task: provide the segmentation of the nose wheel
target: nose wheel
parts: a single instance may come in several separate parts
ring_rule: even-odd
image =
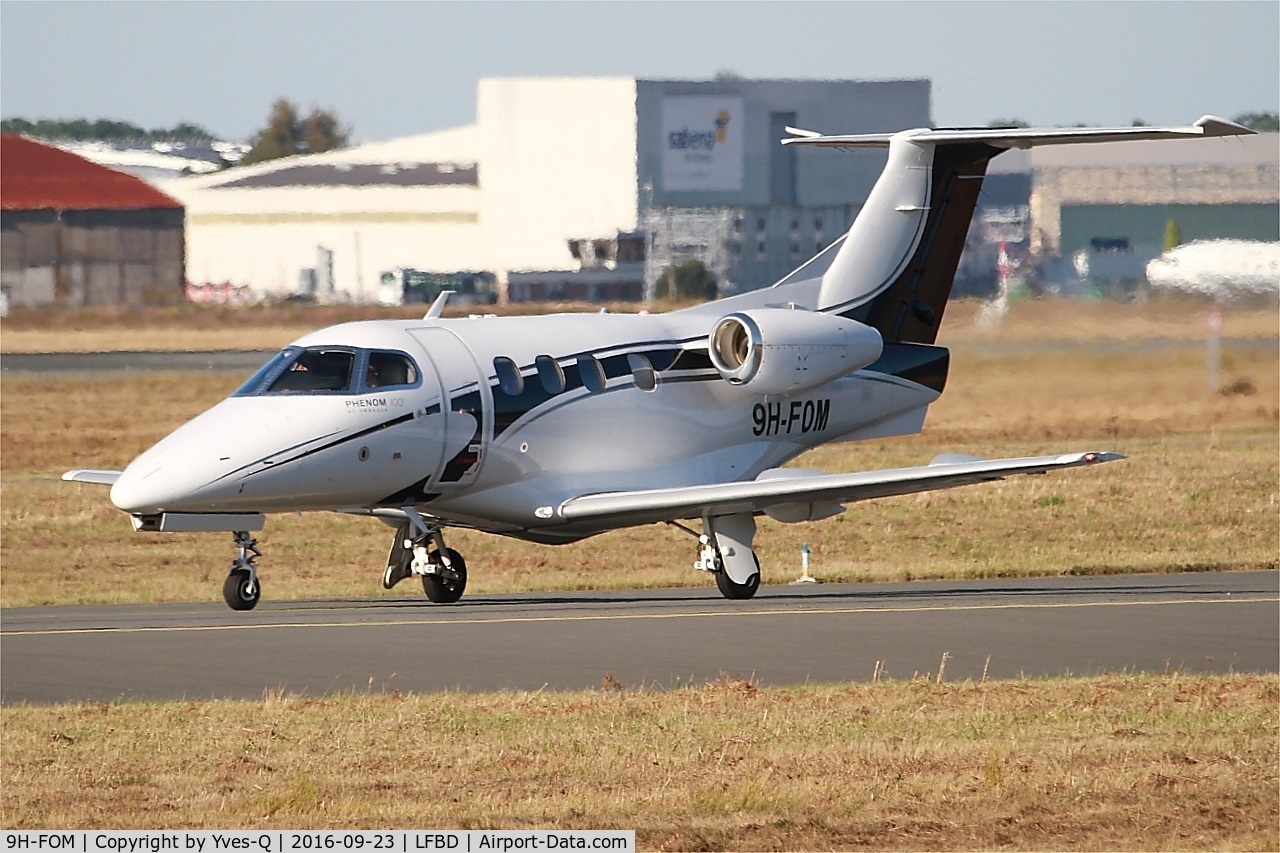
[[[258,580],[255,562],[262,555],[257,546],[257,541],[251,537],[249,533],[241,531],[234,534],[234,541],[239,550],[237,558],[233,561],[228,575],[224,582],[223,589],[224,600],[231,609],[239,611],[252,610],[261,599],[261,587]]]

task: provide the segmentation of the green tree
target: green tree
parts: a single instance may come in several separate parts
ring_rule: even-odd
[[[316,109],[304,120],[302,143],[308,153],[318,153],[344,147],[348,144],[348,132],[342,128],[336,115],[328,111]]]
[[[1235,117],[1233,121],[1258,132],[1280,132],[1280,115],[1274,112],[1249,112]]]
[[[702,300],[710,300],[717,297],[717,284],[715,276],[701,260],[693,259],[677,265],[667,267],[655,284],[655,297],[659,299]]]
[[[1166,223],[1163,245],[1163,251],[1168,252],[1182,244],[1182,235],[1179,222],[1176,218],[1169,218]]]
[[[257,134],[253,147],[241,160],[242,165],[247,165],[293,155],[299,153],[300,129],[296,108],[287,98],[279,98],[273,104],[265,128]]]
[[[1029,128],[1030,124],[1023,120],[1014,118],[997,118],[988,121],[988,127],[995,128]]]
[[[337,116],[329,111],[315,109],[305,118],[300,117],[297,107],[286,98],[278,98],[272,106],[266,127],[256,135],[253,147],[240,162],[244,165],[251,164],[303,153],[318,153],[343,147],[347,144],[349,131],[342,127]]]
[[[167,130],[161,129],[152,130],[149,134],[152,141],[175,141],[187,143],[205,143],[212,142],[215,138],[213,134],[201,127],[188,122],[182,122]]]
[[[20,117],[10,117],[0,122],[0,131],[7,133],[20,133],[42,139],[80,141],[90,140],[119,143],[168,141],[192,144],[207,143],[215,138],[213,134],[203,128],[187,122],[180,123],[171,129],[160,128],[148,130],[130,122],[110,119],[99,119],[92,121],[84,119],[58,120],[41,119],[34,122]]]

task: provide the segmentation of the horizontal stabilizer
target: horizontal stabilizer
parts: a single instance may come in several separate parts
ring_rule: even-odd
[[[981,143],[997,148],[1026,148],[1045,145],[1156,139],[1216,137],[1254,134],[1251,129],[1218,117],[1206,115],[1187,127],[1159,127],[1137,126],[1117,128],[948,128],[908,130],[895,133],[844,135],[823,135],[788,128],[795,136],[781,141],[785,145],[811,145],[854,148],[865,147],[888,147],[891,140],[900,136],[913,142],[926,145]]]
[[[567,521],[606,519],[619,524],[638,524],[669,520],[744,513],[762,513],[772,506],[825,502],[844,503],[941,489],[999,479],[1015,474],[1033,474],[1124,459],[1117,453],[1087,452],[1050,456],[950,462],[910,468],[839,474],[819,474],[809,471],[796,471],[797,476],[783,477],[778,470],[759,480],[676,488],[586,495],[569,499],[560,506],[558,516]]]
[[[115,470],[87,469],[76,469],[63,473],[61,480],[102,485],[114,485],[123,472]]]

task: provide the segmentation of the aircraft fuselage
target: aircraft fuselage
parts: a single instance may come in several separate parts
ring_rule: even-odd
[[[452,523],[547,542],[573,541],[609,527],[559,520],[553,511],[562,500],[585,494],[751,480],[823,442],[919,431],[926,408],[939,390],[873,367],[792,393],[764,395],[727,383],[708,358],[706,318],[669,315],[571,315],[362,322],[331,327],[300,338],[286,352],[350,353],[349,368],[337,388],[289,388],[267,368],[234,395],[182,427],[131,463],[112,490],[112,500],[135,516],[162,513],[273,512],[415,506]],[[367,375],[377,357],[404,356],[416,378],[387,385]],[[945,349],[930,347],[932,359],[945,358]]]

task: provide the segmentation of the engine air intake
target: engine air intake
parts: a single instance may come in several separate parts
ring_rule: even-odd
[[[841,316],[778,308],[766,308],[730,314],[718,321],[708,338],[710,360],[725,381],[762,395],[786,394],[814,387],[865,367],[879,359],[884,343],[878,331],[861,323]]]

